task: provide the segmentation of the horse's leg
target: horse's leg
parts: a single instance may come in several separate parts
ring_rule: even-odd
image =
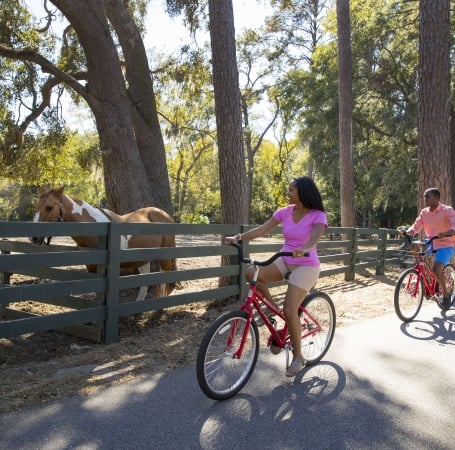
[[[138,294],[136,300],[144,300],[148,290],[148,286],[141,286]],[[150,262],[147,263],[139,267],[138,268],[139,273],[142,274],[150,273]]]

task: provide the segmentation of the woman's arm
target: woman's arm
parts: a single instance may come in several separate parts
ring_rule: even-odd
[[[325,223],[314,223],[309,240],[298,249],[294,253],[294,257],[298,257],[302,256],[306,252],[307,252],[316,246],[326,227]]]
[[[273,216],[263,224],[255,228],[243,233],[239,233],[234,236],[230,236],[226,237],[227,242],[235,241],[256,239],[254,238],[260,237],[272,230],[280,224]]]

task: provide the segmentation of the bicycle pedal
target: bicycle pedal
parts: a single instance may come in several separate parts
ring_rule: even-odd
[[[283,349],[283,348],[276,345],[272,342],[270,346],[269,347],[271,353],[275,355],[280,354]]]

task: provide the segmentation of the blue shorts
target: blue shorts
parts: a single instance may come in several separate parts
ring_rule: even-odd
[[[440,248],[435,251],[435,256],[434,263],[441,263],[445,266],[449,263],[454,253],[454,248],[452,247],[448,247],[444,248]]]

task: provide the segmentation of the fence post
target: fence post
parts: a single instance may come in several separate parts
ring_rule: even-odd
[[[0,284],[10,284],[10,275],[12,275],[8,272],[0,272]],[[2,250],[1,249],[0,254],[10,254],[10,251],[4,250],[6,251]]]
[[[246,282],[246,274],[247,266],[239,261],[240,267],[238,282],[239,284],[239,291],[240,299],[244,299],[247,295],[248,290],[248,286]],[[249,255],[249,241],[241,241],[242,248],[244,255]],[[241,227],[241,233],[246,232],[245,227],[243,224]]]
[[[8,272],[0,272],[0,284],[9,285],[10,283],[10,275],[12,275]],[[0,319],[2,315],[2,310],[9,306],[9,303],[5,303],[5,304],[0,305]],[[1,254],[10,254],[10,251],[5,251],[1,250],[0,253]]]
[[[376,271],[376,275],[384,275],[385,269],[385,259],[387,239],[387,234],[386,229],[378,229],[379,235],[379,240],[377,249],[379,253],[377,260]]]
[[[347,247],[347,253],[350,253],[350,258],[348,258],[347,264],[349,267],[345,275],[345,281],[353,281],[355,278],[355,264],[356,260],[357,240],[357,232],[356,228],[349,228],[349,232],[347,237],[351,244]],[[349,233],[351,237],[349,240]]]
[[[120,239],[119,224],[110,221],[108,229],[108,233],[107,246],[108,250],[107,273],[106,272],[107,280],[105,303],[106,309],[105,332],[105,343],[108,344],[118,341],[119,313],[119,288],[120,266]]]
[[[219,287],[229,285],[229,286],[236,285],[240,288],[240,282],[241,272],[236,276],[232,275],[228,277],[227,276],[219,278]],[[235,254],[231,255],[226,255],[221,257],[222,265],[240,265],[240,271],[242,266],[241,266],[238,258],[237,249],[235,249]],[[228,235],[234,235],[242,232],[242,225],[239,232],[237,228]],[[226,234],[221,235],[221,244],[226,244],[225,240]]]

